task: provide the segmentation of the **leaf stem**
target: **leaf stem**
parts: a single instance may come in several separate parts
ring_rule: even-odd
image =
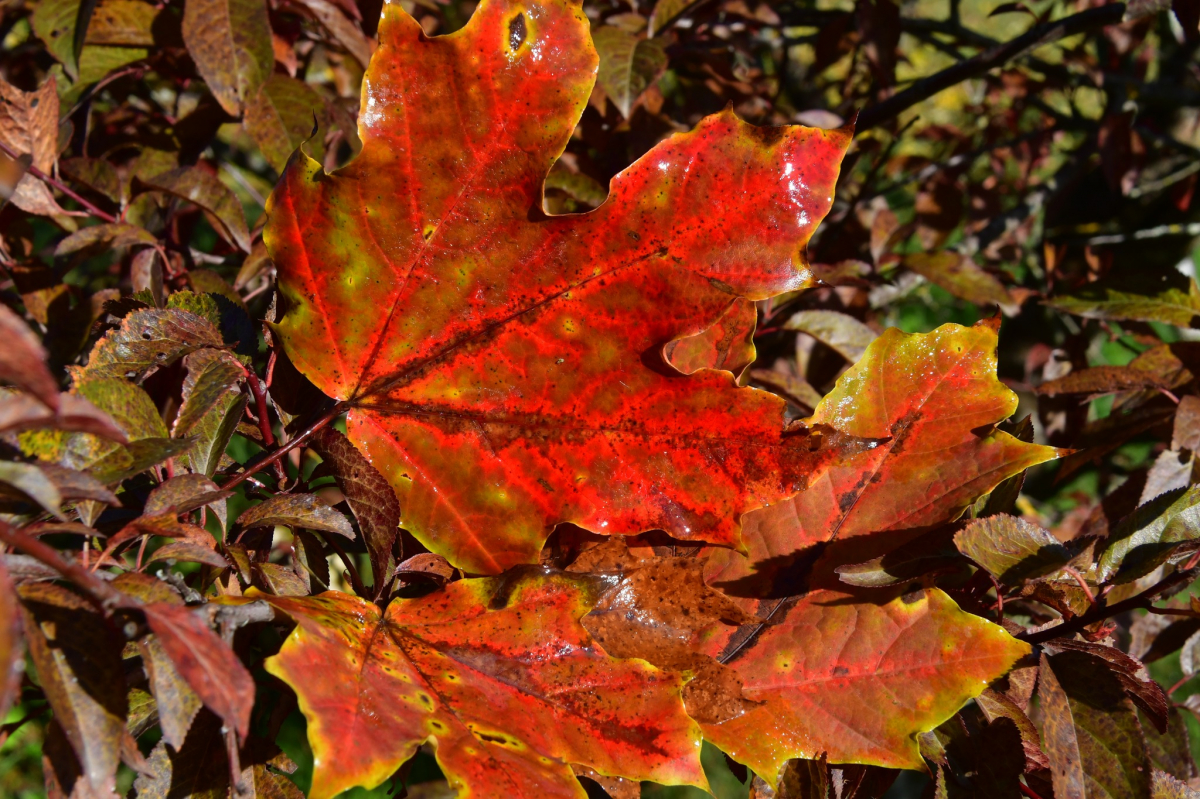
[[[74,200],[89,211],[91,215],[108,223],[117,223],[117,218],[99,208],[84,198],[57,179],[44,172],[31,163],[26,171],[34,177],[53,187]],[[20,158],[20,154],[15,151],[4,142],[0,140],[0,150],[14,160]]]
[[[78,564],[70,562],[63,558],[56,549],[23,531],[0,521],[0,541],[32,557],[55,570],[64,577],[87,591],[101,610],[106,611],[117,608],[141,607],[140,603],[118,591],[92,572]]]
[[[1040,644],[1055,638],[1074,635],[1092,624],[1114,617],[1131,610],[1149,609],[1158,596],[1181,583],[1189,583],[1197,576],[1195,570],[1197,557],[1192,557],[1184,567],[1139,594],[1110,606],[1103,596],[1086,612],[1061,624],[1038,631],[1018,634],[1016,637],[1031,644]]]
[[[859,115],[856,126],[857,131],[865,131],[893,118],[912,106],[952,86],[1006,64],[1031,52],[1034,48],[1080,33],[1118,23],[1123,19],[1126,7],[1124,3],[1113,3],[1089,9],[1064,18],[1035,26],[1024,34],[1007,42],[996,45],[974,56],[918,81],[882,102],[869,106]]]
[[[280,461],[291,451],[306,441],[314,434],[325,427],[347,409],[346,403],[339,403],[332,408],[289,441],[261,459],[248,465],[242,472],[226,481],[220,486],[221,490],[228,490],[246,480],[259,471]]]

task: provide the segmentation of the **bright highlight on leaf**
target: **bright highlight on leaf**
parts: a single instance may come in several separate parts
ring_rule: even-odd
[[[662,529],[679,538],[738,546],[740,514],[792,495],[835,456],[830,441],[807,427],[784,433],[782,399],[738,386],[727,372],[704,371],[684,377],[669,366],[662,352],[673,341],[703,332],[735,305],[803,287],[811,281],[803,246],[829,207],[849,129],[753,128],[728,111],[702,120],[694,132],[669,137],[613,180],[607,202],[589,214],[548,218],[541,212],[543,180],[576,126],[596,76],[597,58],[583,11],[566,0],[484,0],[464,29],[431,40],[397,3],[384,6],[377,49],[365,79],[361,155],[330,176],[303,154],[294,157],[269,203],[266,241],[277,264],[284,305],[276,328],[294,364],[325,393],[349,403],[348,434],[397,490],[406,530],[468,572],[492,573],[533,561],[553,526],[567,521],[606,534]]]

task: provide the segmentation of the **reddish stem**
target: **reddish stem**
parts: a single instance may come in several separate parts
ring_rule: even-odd
[[[0,522],[0,541],[32,557],[51,568],[89,593],[97,606],[103,610],[119,608],[141,607],[138,601],[119,592],[89,570],[62,557],[57,550],[23,531]]]
[[[275,446],[276,442],[269,420],[267,402],[265,391],[256,374],[247,370],[247,382],[254,397],[255,401],[259,427],[263,437],[265,447]]]
[[[117,223],[117,218],[100,209],[88,201],[57,179],[47,174],[35,166],[30,164],[27,171],[31,175],[56,189],[74,200],[86,209],[91,215],[108,223]],[[20,158],[20,154],[0,140],[0,149],[9,157],[15,160]]]
[[[347,408],[344,404],[340,403],[333,408],[298,434],[288,442],[274,451],[269,455],[245,468],[242,472],[226,481],[221,486],[221,490],[228,490],[246,480],[256,473],[279,462],[293,449],[306,441],[314,434],[329,424]]]

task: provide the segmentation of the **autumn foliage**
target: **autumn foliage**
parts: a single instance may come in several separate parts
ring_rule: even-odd
[[[660,0],[651,7],[558,0],[359,2],[344,0],[40,0],[5,6],[0,81],[0,335],[0,760],[0,793],[70,799],[330,799],[335,796],[632,797],[643,795],[866,799],[903,796],[1163,799],[1193,796],[1200,640],[1200,493],[1193,455],[1200,447],[1200,290],[1182,244],[1196,229],[1199,7],[1196,2],[959,7],[938,18],[924,4],[871,0],[841,6]]]

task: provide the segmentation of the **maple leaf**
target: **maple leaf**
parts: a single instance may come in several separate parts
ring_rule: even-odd
[[[732,552],[713,552],[707,578],[731,591],[776,591],[779,583],[807,576],[793,573],[809,552],[822,557],[811,569],[813,580],[839,582],[832,570],[841,564],[866,561],[905,544],[930,527],[957,518],[965,508],[1011,475],[1058,456],[1061,450],[1024,442],[994,427],[1015,412],[1018,397],[995,377],[997,328],[987,321],[969,328],[949,323],[928,334],[906,334],[891,328],[876,339],[815,410],[810,422],[825,424],[846,433],[883,441],[835,464],[795,497],[746,516],[742,533],[749,551],[749,559]]]
[[[571,770],[571,763],[587,766],[605,775],[708,787],[699,762],[700,731],[685,713],[680,693],[684,679],[637,660],[616,660],[603,653],[580,623],[605,585],[597,579],[522,569],[503,577],[461,580],[423,598],[395,600],[382,615],[374,604],[335,591],[308,598],[256,595],[293,618],[298,626],[266,668],[294,688],[306,719],[316,767],[310,799],[325,799],[355,785],[374,787],[390,777],[426,740],[435,743],[437,760],[453,787],[478,796],[586,796]]]
[[[667,138],[612,181],[608,200],[592,213],[548,218],[541,209],[543,180],[574,130],[595,81],[597,59],[581,6],[567,0],[484,0],[463,30],[431,39],[398,4],[384,5],[377,49],[364,81],[359,158],[331,175],[304,153],[294,155],[269,202],[265,239],[278,268],[283,313],[276,327],[291,360],[319,389],[349,405],[348,435],[396,489],[406,526],[427,546],[469,572],[490,573],[534,561],[550,529],[566,521],[603,534],[663,529],[680,538],[738,546],[740,514],[790,496],[835,457],[836,448],[809,428],[783,431],[784,400],[738,386],[728,372],[704,370],[685,376],[663,358],[666,346],[707,330],[734,306],[811,284],[803,246],[828,209],[851,129],[754,128],[727,111],[704,119],[693,132]]]

